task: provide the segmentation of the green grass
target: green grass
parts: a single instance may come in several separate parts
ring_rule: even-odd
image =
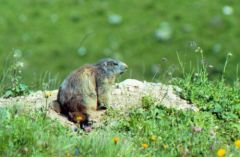
[[[186,72],[179,54],[178,58],[183,77],[175,77],[168,81],[174,85],[178,86],[183,90],[178,90],[179,96],[194,104],[200,109],[197,113],[190,110],[184,111],[166,108],[159,104],[155,103],[154,99],[148,96],[142,97],[142,107],[129,109],[128,111],[108,109],[103,124],[90,133],[86,134],[80,130],[74,131],[59,124],[59,122],[49,119],[45,115],[46,109],[28,112],[23,109],[21,104],[14,107],[4,108],[0,108],[0,141],[5,141],[0,144],[0,155],[5,156],[78,156],[82,157],[91,156],[109,157],[114,156],[124,156],[128,157],[135,156],[151,157],[158,156],[216,156],[216,152],[221,148],[226,151],[227,156],[240,156],[240,150],[235,147],[234,142],[240,138],[240,91],[238,74],[236,74],[236,80],[232,83],[226,83],[226,72],[231,54],[228,54],[223,67],[222,74],[215,80],[209,79],[209,69],[206,63],[199,62],[205,58],[203,54],[200,50],[200,58],[196,63],[200,63],[197,69],[191,69],[191,72]],[[15,68],[19,61],[15,61],[1,77],[1,84],[8,85],[14,84],[10,89],[15,89],[15,83],[17,80],[19,86],[22,81],[22,73],[15,73],[14,71],[23,70],[19,67]],[[48,72],[37,82],[45,89],[53,88],[56,82]],[[113,137],[117,137],[120,139],[118,143],[114,144]],[[4,93],[5,90],[2,86],[0,92]],[[147,148],[143,148],[143,143]]]
[[[130,140],[124,142],[124,144],[115,145],[112,140],[113,136],[118,136],[122,140],[125,138],[124,135],[119,135],[119,133],[115,133],[110,131],[98,130],[88,134],[83,134],[82,130],[74,131],[68,128],[64,127],[57,121],[46,118],[44,113],[40,111],[23,113],[19,112],[19,107],[14,107],[4,108],[0,108],[0,118],[1,122],[0,127],[0,156],[44,156],[60,156],[64,157],[69,156],[78,156],[85,157],[89,156],[110,157],[114,156],[117,154],[120,156],[132,156],[134,152],[132,148],[132,144]]]
[[[156,103],[152,97],[143,97],[143,106],[125,111],[108,109],[104,124],[90,133],[84,133],[80,130],[75,131],[63,126],[58,122],[45,117],[44,111],[22,112],[21,104],[14,107],[0,108],[0,156],[75,156],[86,157],[90,156],[109,157],[115,156],[124,157],[141,156],[145,157],[164,156],[216,156],[217,149],[224,148],[227,156],[240,156],[240,149],[235,148],[234,141],[240,138],[240,95],[237,53],[239,49],[238,38],[239,31],[238,27],[239,2],[224,0],[220,2],[201,0],[194,2],[183,0],[169,1],[165,0],[159,1],[149,0],[141,1],[133,0],[129,1],[123,0],[119,1],[107,0],[103,1],[93,0],[71,0],[67,1],[59,0],[24,0],[20,2],[16,0],[2,0],[0,7],[0,42],[0,62],[4,63],[0,68],[0,95],[5,94],[8,90],[12,91],[14,96],[28,93],[33,89],[49,90],[58,88],[60,82],[70,71],[86,63],[93,63],[100,58],[113,57],[125,61],[129,66],[129,72],[122,77],[152,80],[167,80],[183,89],[178,95],[197,106],[200,112],[174,110],[166,108]],[[166,22],[172,30],[172,37],[166,41],[159,41],[154,35],[155,31]],[[233,6],[234,12],[231,16],[223,15],[222,9],[226,5]],[[114,14],[123,19],[115,23],[108,20]],[[22,83],[27,84],[29,88],[18,89]],[[18,52],[19,56],[13,59],[11,52]],[[24,66],[20,68],[14,68],[20,62],[24,62]],[[113,137],[119,137],[119,142],[115,145],[113,141]],[[234,57],[227,56],[227,62],[225,57],[230,51]],[[199,54],[199,45],[205,52]],[[142,144],[147,144],[147,148],[143,149]]]
[[[127,114],[119,114],[119,110],[110,116],[114,116],[108,120],[111,125],[113,120],[116,124],[109,126],[113,129],[126,134],[133,138],[134,142],[139,145],[146,142],[149,146],[146,150],[142,152],[144,156],[210,156],[216,156],[217,149],[223,148],[227,150],[227,153],[230,157],[230,154],[237,156],[240,154],[240,150],[234,149],[234,141],[239,138],[240,130],[239,117],[237,121],[225,121],[219,118],[210,112],[205,112],[181,111],[173,109],[168,109],[159,105],[155,105],[150,104],[148,108],[141,108],[130,110]],[[151,136],[156,136],[157,140],[152,142]]]
[[[143,108],[133,109],[126,113],[119,111],[113,111],[109,110],[106,119],[104,126],[96,129],[93,132],[86,134],[80,130],[76,131],[64,127],[56,121],[45,118],[44,114],[40,111],[28,113],[18,113],[17,108],[0,108],[0,138],[2,142],[0,145],[0,155],[5,156],[78,156],[82,157],[89,156],[109,157],[114,156],[124,156],[128,157],[135,156],[144,156],[142,157],[152,156],[214,156],[219,148],[223,148],[227,151],[227,155],[239,156],[240,152],[234,145],[234,141],[239,138],[240,128],[236,129],[239,123],[235,123],[235,127],[227,122],[217,118],[213,113],[206,112],[179,111],[165,108],[160,105],[152,105],[148,104],[149,108]],[[113,138],[118,137],[120,141],[114,145]],[[149,146],[144,150],[141,145],[145,143]],[[150,137],[156,136],[156,140]],[[147,104],[149,101],[145,101]]]
[[[189,110],[183,111],[164,107],[160,104],[155,103],[154,99],[148,96],[142,98],[143,107],[132,108],[127,111],[108,109],[103,124],[99,127],[95,128],[91,133],[85,133],[80,130],[74,131],[61,125],[56,121],[46,118],[44,111],[28,112],[20,112],[22,107],[4,108],[0,108],[0,140],[5,142],[0,143],[0,155],[7,156],[78,156],[82,157],[91,156],[107,157],[116,156],[124,156],[128,157],[137,156],[147,157],[168,156],[216,156],[217,151],[221,148],[226,150],[226,156],[240,156],[240,149],[235,146],[234,142],[240,138],[240,111],[239,107],[240,103],[239,95],[240,89],[238,84],[238,80],[231,86],[225,83],[223,77],[216,81],[209,80],[205,66],[203,66],[195,73],[190,74],[184,73],[184,78],[176,78],[171,81],[183,89],[178,94],[185,99],[197,105],[200,111],[196,112]],[[118,137],[119,141],[114,145],[113,137]],[[142,144],[146,144],[147,148],[143,148]]]
[[[0,39],[1,43],[0,48],[0,62],[4,61],[13,48],[20,49],[23,54],[23,62],[25,63],[24,78],[24,82],[31,85],[36,89],[42,87],[35,84],[35,80],[47,70],[51,72],[54,76],[59,75],[60,81],[72,70],[86,63],[95,63],[98,59],[106,57],[115,57],[126,62],[129,66],[129,70],[125,77],[130,77],[151,80],[156,71],[158,75],[155,79],[168,79],[168,76],[164,75],[167,72],[178,73],[176,50],[186,59],[183,60],[195,59],[194,51],[197,46],[202,47],[206,52],[206,61],[215,67],[211,70],[211,75],[217,74],[221,73],[222,65],[226,53],[231,52],[237,57],[232,58],[232,64],[227,72],[230,80],[232,80],[235,73],[236,62],[238,63],[238,57],[239,43],[238,45],[239,23],[238,16],[240,12],[238,1],[227,1],[229,0],[215,1],[199,0],[194,2],[187,0],[177,0],[173,1],[165,0],[158,1],[152,0],[146,0],[142,1],[134,0],[129,1],[125,0],[118,1],[112,0],[106,0],[102,1],[96,0],[54,0],[50,1],[46,0],[21,0],[21,4],[18,0],[1,0],[0,13],[0,30],[1,34]],[[168,41],[162,42],[157,40],[154,34],[162,22],[168,22],[172,30],[172,38]],[[112,24],[108,21],[109,16],[117,14],[122,17],[122,22],[116,25]],[[222,7],[229,4],[234,10],[233,14],[228,16],[222,13]],[[167,58],[168,62],[163,62],[161,58]],[[6,67],[1,66],[0,71],[3,71]],[[198,65],[194,61],[192,66]],[[187,61],[185,67],[189,66]],[[84,47],[86,51],[85,55]]]

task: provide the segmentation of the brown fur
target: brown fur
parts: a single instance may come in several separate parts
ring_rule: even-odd
[[[110,96],[109,92],[110,90],[110,84],[114,84],[116,76],[120,75],[126,70],[127,66],[125,63],[115,60],[111,59],[107,59],[101,61],[96,64],[85,65],[76,70],[69,75],[64,81],[59,89],[58,96],[57,100],[60,105],[62,113],[67,115],[70,120],[74,122],[74,119],[72,113],[76,113],[86,115],[88,119],[88,114],[90,110],[96,110],[107,105],[108,105]]]

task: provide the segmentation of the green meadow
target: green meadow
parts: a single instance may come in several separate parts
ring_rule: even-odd
[[[166,0],[157,1],[153,0],[145,0],[141,1],[135,0],[62,0],[1,0],[0,11],[0,60],[2,64],[8,61],[14,49],[21,52],[24,65],[23,75],[24,82],[31,84],[32,88],[37,89],[36,82],[47,71],[56,77],[61,81],[70,71],[86,63],[94,63],[101,58],[112,57],[122,60],[129,65],[129,71],[123,78],[133,78],[151,81],[163,81],[169,79],[169,74],[175,76],[179,76],[180,72],[176,54],[178,52],[187,70],[197,68],[197,62],[201,62],[196,55],[195,51],[199,46],[204,52],[205,56],[204,60],[211,68],[209,69],[211,77],[222,73],[223,64],[227,53],[231,52],[233,55],[230,62],[227,73],[227,80],[234,80],[238,61],[239,50],[238,37],[240,33],[238,18],[240,14],[239,2],[230,0],[213,1],[201,0],[196,1],[182,0],[176,0],[172,1]],[[0,71],[6,69],[8,65],[1,64]]]
[[[48,91],[49,96],[45,96],[47,104],[52,89],[57,89],[64,78],[73,70],[84,64],[93,63],[100,59],[109,57],[118,59],[128,64],[129,69],[118,81],[128,78],[158,82],[162,82],[178,86],[181,90],[176,93],[188,102],[195,104],[199,111],[195,112],[190,110],[177,110],[173,108],[167,108],[150,96],[142,96],[142,106],[131,108],[127,111],[108,108],[100,125],[88,133],[79,128],[71,128],[63,126],[58,120],[46,117],[48,105],[38,110],[30,110],[23,108],[25,104],[14,102],[10,105],[1,104],[0,109],[0,156],[13,157],[37,157],[48,156],[71,157],[200,157],[240,157],[240,88],[238,67],[240,24],[240,2],[232,0],[200,0],[196,1],[184,0],[77,0],[0,0],[0,96],[11,97],[26,95],[37,90]]]

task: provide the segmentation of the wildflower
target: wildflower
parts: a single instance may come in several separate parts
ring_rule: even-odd
[[[208,65],[209,68],[214,68],[214,66],[212,65]]]
[[[83,120],[83,117],[81,116],[77,116],[76,118],[76,122],[77,121],[79,122]]]
[[[171,39],[172,37],[173,31],[169,23],[167,22],[162,22],[155,32],[155,36],[157,40],[162,41],[167,41]]]
[[[168,148],[168,145],[167,144],[163,144],[163,148],[166,149]]]
[[[113,140],[113,141],[116,145],[119,141],[119,138],[118,137],[114,137]]]
[[[196,53],[199,52],[199,48],[198,46],[195,50]]]
[[[113,15],[108,16],[108,23],[114,25],[118,25],[122,23],[122,17],[121,16],[116,14],[111,14]]]
[[[225,15],[229,15],[233,14],[233,10],[234,11],[232,7],[230,6],[224,6],[222,9],[223,14]]]
[[[16,67],[22,68],[23,66],[24,68],[24,63],[19,61],[16,63]]]
[[[143,149],[144,149],[148,148],[149,145],[145,143],[141,145]]]
[[[232,53],[230,52],[227,54],[230,58],[232,55]]]
[[[66,152],[66,157],[71,157],[71,156],[70,152]]]
[[[240,139],[239,139],[235,141],[235,144],[236,148],[240,149]]]
[[[52,95],[53,94],[49,91],[47,91],[44,93],[44,97],[47,98],[51,97]]]
[[[222,148],[220,148],[219,150],[218,148],[217,155],[218,157],[222,157],[225,156],[226,152],[226,150]]]
[[[157,136],[153,135],[150,137],[151,141],[155,142],[157,140]]]
[[[197,47],[195,50],[196,53],[200,52],[198,53],[203,53],[203,49],[201,47]]]

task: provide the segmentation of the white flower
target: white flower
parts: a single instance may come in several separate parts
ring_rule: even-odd
[[[24,63],[19,61],[16,63],[16,66],[21,68],[24,67]]]
[[[222,9],[223,14],[225,15],[229,15],[233,14],[233,8],[230,6],[224,6]]]
[[[230,51],[227,55],[231,57],[232,55],[232,53]]]
[[[214,68],[214,66],[212,65],[207,66],[210,68]]]
[[[108,17],[108,22],[113,25],[116,25],[121,24],[122,20],[122,17],[120,15],[114,14],[109,16]]]
[[[196,53],[201,52],[199,53],[203,53],[203,51],[201,47],[197,47],[195,50]]]
[[[170,24],[167,22],[163,22],[159,25],[161,26],[155,31],[155,36],[158,40],[163,41],[167,41],[171,39],[172,37],[172,31],[173,33],[171,26],[170,28]]]

